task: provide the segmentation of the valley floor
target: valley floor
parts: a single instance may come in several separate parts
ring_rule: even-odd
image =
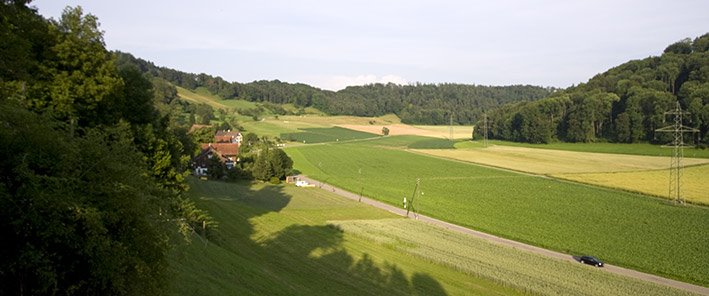
[[[401,216],[415,219],[432,225],[439,228],[471,236],[489,241],[493,243],[560,260],[578,263],[577,256],[573,256],[503,238],[474,230],[420,214],[408,213],[405,209],[396,207],[358,195],[319,181],[310,179],[304,176],[299,176],[299,179],[306,180],[312,184],[320,184],[320,188],[324,190],[329,191],[349,199],[355,200],[390,212]],[[603,270],[612,273],[628,277],[695,293],[702,295],[709,295],[709,288],[665,278],[654,275],[616,266],[605,264]]]
[[[301,188],[290,185],[238,184],[190,179],[190,197],[209,211],[220,224],[218,235],[207,241],[195,236],[192,243],[175,250],[172,255],[173,269],[172,295],[461,295],[509,295],[524,294],[573,295],[689,295],[685,291],[613,274],[563,258],[552,258],[514,247],[431,225],[415,219],[403,219],[398,215],[372,207],[368,203],[378,203],[364,198],[359,202],[343,198],[338,193],[359,200],[359,196],[334,188]],[[388,210],[396,212],[396,208],[386,205]]]

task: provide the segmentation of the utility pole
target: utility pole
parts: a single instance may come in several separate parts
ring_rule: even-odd
[[[654,130],[657,132],[667,132],[672,133],[673,139],[671,143],[661,146],[667,148],[673,148],[673,152],[671,158],[670,172],[669,189],[669,199],[673,200],[677,203],[684,205],[685,201],[681,191],[682,187],[681,179],[682,175],[682,162],[684,154],[682,149],[689,147],[694,147],[684,143],[683,136],[684,133],[688,132],[697,133],[699,130],[683,125],[682,120],[683,115],[687,115],[691,113],[682,110],[679,101],[677,101],[675,109],[664,113],[665,116],[672,116],[675,124]]]
[[[359,200],[357,201],[361,202],[363,193],[363,189],[364,185],[362,177],[362,171],[360,167],[358,171],[359,175],[359,179],[361,187],[359,196]]]
[[[415,218],[417,218],[417,215],[416,210],[414,206],[414,200],[417,195],[419,195],[420,178],[417,178],[415,187],[411,197],[407,202],[406,197],[404,197],[404,207],[407,211],[406,214],[407,218],[409,216],[409,212],[413,212]]]

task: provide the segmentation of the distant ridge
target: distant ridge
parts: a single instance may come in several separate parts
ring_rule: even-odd
[[[496,108],[507,103],[537,100],[548,96],[557,89],[529,85],[489,86],[458,84],[447,83],[443,84],[426,84],[418,83],[413,85],[373,84],[362,86],[352,86],[336,92],[321,89],[300,83],[292,84],[276,80],[268,81],[262,80],[248,83],[228,82],[221,78],[202,73],[196,74],[158,66],[150,62],[122,52],[115,52],[120,64],[129,63],[135,65],[143,72],[189,90],[194,90],[200,87],[206,88],[213,94],[225,99],[241,99],[253,102],[267,102],[277,104],[292,104],[298,107],[314,107],[330,115],[380,116],[393,113],[399,116],[404,123],[417,124],[448,125],[452,119],[454,124],[470,124],[476,121],[484,111]]]

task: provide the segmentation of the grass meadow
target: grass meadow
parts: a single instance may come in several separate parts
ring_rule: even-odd
[[[209,243],[193,236],[193,243],[176,248],[171,255],[172,276],[171,295],[454,295],[516,295],[529,294],[562,295],[686,295],[680,291],[618,276],[582,264],[549,258],[494,244],[484,240],[438,228],[415,220],[401,218],[387,212],[346,199],[316,188],[300,188],[290,185],[239,184],[189,179],[191,188],[188,195],[220,222],[218,234]]]
[[[363,132],[337,127],[332,127],[328,128],[310,128],[302,129],[296,133],[284,133],[279,136],[283,140],[306,143],[316,143],[333,142],[373,138],[381,136],[379,135]]]
[[[593,254],[610,263],[703,285],[709,285],[709,252],[709,237],[705,234],[709,223],[709,209],[697,206],[676,206],[667,201],[641,195],[527,175],[416,154],[395,148],[414,138],[388,137],[364,142],[294,147],[286,150],[294,160],[296,169],[311,177],[357,192],[363,188],[364,195],[398,206],[404,197],[411,194],[417,178],[421,178],[421,187],[424,194],[417,202],[417,209],[422,213],[457,224],[520,241],[576,255]]]
[[[219,232],[213,242],[205,242],[195,237],[192,243],[175,250],[171,256],[173,276],[170,294],[175,295],[437,295],[523,295],[521,291],[492,280],[471,275],[440,263],[399,251],[386,244],[373,244],[369,239],[347,231],[336,225],[336,221],[363,221],[375,219],[405,220],[387,212],[346,199],[316,188],[299,188],[294,186],[237,184],[211,181],[196,181],[192,179],[189,194],[202,208],[206,208],[219,223]]]
[[[196,104],[206,104],[211,106],[216,109],[232,109],[236,108],[241,109],[252,109],[258,107],[257,103],[238,99],[231,99],[227,100],[213,94],[205,87],[199,87],[193,91],[188,89],[177,86],[175,86],[180,98]]]

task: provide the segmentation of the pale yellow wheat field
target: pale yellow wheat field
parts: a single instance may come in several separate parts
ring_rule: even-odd
[[[656,171],[622,172],[610,173],[565,174],[551,175],[558,178],[571,180],[579,182],[615,188],[643,193],[667,198],[669,194],[669,170],[658,170]],[[709,165],[702,165],[693,167],[684,168],[682,176],[682,195],[687,201],[709,205]]]
[[[389,130],[389,135],[393,136],[398,135],[414,135],[439,138],[450,138],[450,130],[448,126],[415,126],[403,124],[388,124],[376,123],[373,125],[351,124],[338,124],[336,125],[345,128],[377,134],[381,134],[382,128],[386,126]],[[471,138],[472,134],[473,126],[453,126],[453,139]]]
[[[599,173],[656,170],[669,168],[670,159],[666,157],[630,155],[566,151],[532,148],[504,146],[492,146],[484,149],[440,149],[416,150],[424,153],[436,156],[459,160],[543,175],[578,173]],[[708,164],[709,159],[684,158],[684,165]]]
[[[504,146],[492,146],[484,149],[433,149],[416,151],[435,156],[543,175],[584,183],[642,193],[667,198],[669,191],[669,173],[670,159],[666,157],[613,154],[580,152]],[[692,167],[683,169],[683,195],[687,201],[709,205],[709,159],[684,158],[683,165]]]

